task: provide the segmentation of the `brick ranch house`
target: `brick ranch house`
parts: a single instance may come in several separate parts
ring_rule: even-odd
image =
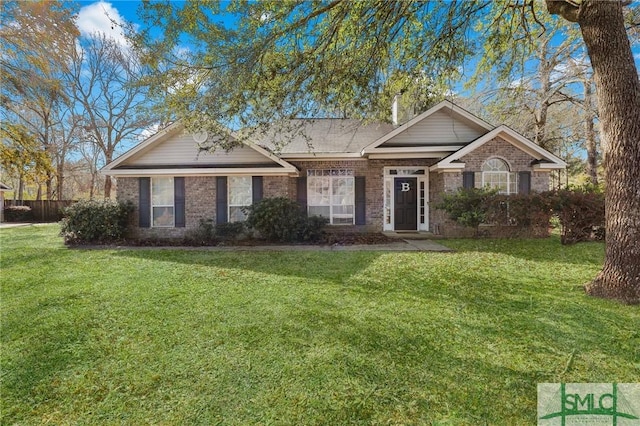
[[[188,134],[180,123],[173,124],[138,145],[104,167],[101,172],[117,179],[117,200],[132,202],[136,207],[133,231],[138,238],[175,238],[183,236],[187,229],[198,227],[201,219],[213,219],[217,224],[244,220],[243,208],[265,197],[286,197],[298,201],[309,213],[328,217],[333,228],[373,232],[387,231],[428,232],[446,237],[460,235],[462,230],[447,218],[444,212],[434,208],[444,193],[462,187],[494,187],[507,194],[548,190],[550,171],[566,168],[565,162],[506,126],[495,127],[448,101],[444,101],[402,125],[381,122],[369,123],[347,119],[309,119],[296,123],[304,127],[302,132],[273,134],[256,138],[231,151],[198,152],[196,141],[201,142],[207,134]],[[287,142],[276,156],[271,148],[276,141]]]

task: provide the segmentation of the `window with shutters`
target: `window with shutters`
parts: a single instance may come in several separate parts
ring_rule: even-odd
[[[335,169],[329,170],[307,170],[307,198],[308,214],[322,216],[328,218],[331,225],[351,225],[355,223],[355,182],[353,170]]]
[[[518,174],[509,170],[509,166],[504,160],[497,158],[492,158],[484,162],[482,167],[482,171],[475,176],[475,187],[488,187],[493,189],[497,189],[500,194],[516,194],[518,191]]]
[[[155,177],[151,179],[151,204],[152,226],[155,227],[173,227],[175,223],[174,189],[174,181],[173,177]]]
[[[253,199],[252,176],[232,176],[228,178],[228,222],[238,222],[246,220],[246,216],[244,209],[252,205]]]

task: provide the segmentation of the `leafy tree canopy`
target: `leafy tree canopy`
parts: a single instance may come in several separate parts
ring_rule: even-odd
[[[422,110],[451,91],[460,78],[466,59],[487,45],[491,46],[482,59],[482,66],[499,63],[517,64],[535,48],[534,36],[544,31],[544,25],[536,16],[538,3],[505,1],[455,1],[441,2],[419,1],[288,1],[274,0],[251,2],[237,0],[223,6],[216,2],[187,1],[183,4],[165,3],[145,3],[141,14],[149,26],[134,36],[136,45],[146,53],[146,58],[156,71],[148,82],[154,89],[154,94],[167,99],[163,107],[190,127],[219,132],[224,124],[233,128],[257,128],[295,117],[320,116],[388,119],[390,105],[395,94],[410,92],[413,99],[420,99],[414,107]]]
[[[40,147],[35,136],[29,133],[24,125],[4,122],[0,126],[0,164],[10,177],[18,179],[22,179],[33,182],[45,177],[47,172],[52,170],[50,159]]]
[[[8,102],[7,97],[12,95],[25,96],[34,91],[46,92],[54,96],[63,90],[54,76],[63,69],[68,60],[68,53],[72,48],[79,33],[73,20],[73,11],[68,5],[56,0],[46,2],[42,1],[19,2],[15,1],[4,2],[0,7],[0,17],[3,23],[0,29],[0,43],[3,53],[0,57],[0,77],[3,82],[3,102]]]

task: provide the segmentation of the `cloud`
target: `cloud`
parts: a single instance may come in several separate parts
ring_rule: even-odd
[[[181,59],[186,60],[192,52],[190,48],[187,46],[184,45],[180,46],[176,46],[173,50],[173,54],[177,57]]]
[[[82,36],[90,36],[96,33],[103,34],[114,40],[119,44],[124,45],[128,44],[123,32],[122,25],[126,22],[120,14],[118,10],[110,3],[101,1],[82,7],[80,10],[76,22]]]
[[[528,79],[524,77],[519,77],[509,82],[507,86],[511,89],[514,89],[522,87],[528,87],[529,85]]]
[[[138,135],[137,134],[136,139],[139,141],[143,141],[152,136],[156,134],[160,131],[160,125],[159,123],[155,123],[142,129]]]

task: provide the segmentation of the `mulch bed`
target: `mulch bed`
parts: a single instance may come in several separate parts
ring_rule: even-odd
[[[115,244],[120,246],[143,247],[160,247],[164,246],[168,247],[189,246],[195,247],[218,246],[238,246],[242,247],[259,246],[292,245],[317,245],[321,246],[332,245],[342,246],[355,245],[363,245],[386,244],[397,242],[397,240],[386,236],[380,233],[359,233],[341,232],[339,233],[326,233],[321,240],[313,242],[295,242],[291,243],[271,242],[257,239],[229,240],[198,241],[182,239],[128,239],[123,241],[119,241]],[[91,245],[97,244],[94,242],[88,244]],[[80,247],[84,244],[76,244]],[[110,243],[107,245],[112,245],[115,243]]]
[[[383,244],[387,244],[397,242],[397,239],[391,238],[379,233],[341,233],[337,234],[326,234],[324,240],[318,244],[334,245],[332,244],[343,245],[360,245]]]

